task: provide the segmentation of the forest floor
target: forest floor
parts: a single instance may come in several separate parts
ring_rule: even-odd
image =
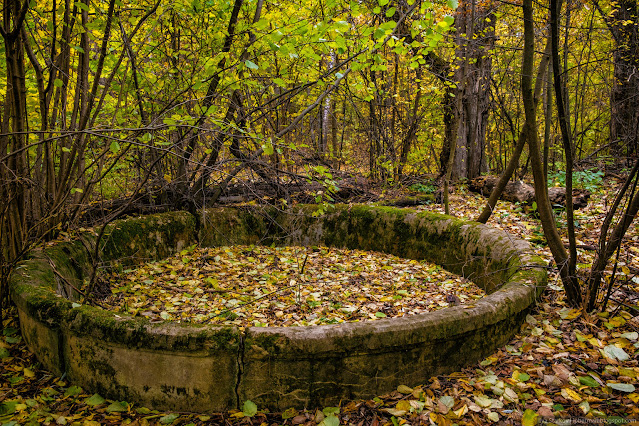
[[[281,413],[270,413],[248,401],[241,411],[202,414],[159,412],[129,402],[106,400],[44,370],[22,341],[14,310],[9,310],[0,341],[0,420],[1,425],[49,424],[90,425],[120,424],[141,425],[198,425],[221,424],[270,425],[408,425],[427,424],[446,425],[525,424],[633,424],[639,421],[639,318],[639,277],[639,227],[632,224],[619,257],[615,288],[606,312],[591,314],[567,307],[562,287],[555,273],[551,273],[548,287],[517,335],[505,346],[479,363],[454,374],[434,377],[417,387],[400,386],[397,391],[365,401],[345,401],[338,407],[327,407],[312,411],[287,410]],[[617,185],[617,181],[610,181],[593,194],[588,206],[576,214],[580,266],[586,273],[593,259],[601,222],[611,200],[605,188],[611,189]],[[516,205],[500,201],[489,223],[531,242],[535,250],[552,265],[538,220]],[[486,202],[482,197],[459,187],[451,197],[452,214],[473,220]],[[444,211],[438,204],[416,207],[419,210]],[[559,214],[558,220],[560,224],[566,220]]]

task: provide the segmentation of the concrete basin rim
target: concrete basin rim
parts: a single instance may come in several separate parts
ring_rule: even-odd
[[[19,306],[28,305],[33,297],[40,301],[44,298],[56,304],[57,309],[64,310],[59,317],[73,331],[73,325],[68,323],[68,319],[81,312],[88,324],[97,327],[105,327],[104,323],[96,321],[92,312],[107,313],[116,324],[132,326],[143,326],[147,333],[157,336],[175,336],[176,329],[181,336],[198,335],[205,331],[230,330],[243,336],[261,334],[286,334],[287,338],[297,340],[311,339],[319,335],[329,335],[335,338],[364,334],[373,331],[377,333],[394,332],[411,328],[427,328],[435,324],[443,324],[463,320],[472,325],[474,319],[481,318],[488,319],[486,323],[497,322],[507,316],[526,309],[532,304],[539,291],[535,286],[521,280],[518,272],[499,289],[468,305],[446,307],[435,311],[406,316],[357,322],[347,322],[335,324],[287,327],[279,326],[257,327],[247,327],[241,332],[238,326],[185,323],[179,323],[172,321],[153,323],[144,318],[134,317],[129,314],[112,312],[95,306],[85,305],[73,307],[72,302],[34,283],[31,291],[12,292],[14,300]],[[521,260],[530,261],[528,266],[535,275],[540,273],[545,275],[545,270],[528,251],[522,253],[522,249],[530,248],[529,244],[522,240],[509,236],[512,249],[511,258],[516,252]],[[440,215],[449,224],[455,221],[465,222],[461,227],[466,228],[470,225],[481,225],[457,218]],[[491,231],[491,239],[495,238],[495,230],[508,236],[506,232],[484,225],[476,227],[483,233],[486,229]],[[120,343],[108,334],[104,338],[115,343]],[[418,212],[409,216],[419,216]],[[63,324],[50,324],[59,327]],[[474,327],[468,326],[469,332]],[[167,333],[168,328],[172,333]]]

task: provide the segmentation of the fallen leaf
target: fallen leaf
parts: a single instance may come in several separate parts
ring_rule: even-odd
[[[298,412],[296,409],[291,407],[283,412],[282,415],[282,419],[285,420],[297,416]]]
[[[95,406],[103,404],[106,402],[105,399],[98,394],[95,394],[85,400],[84,403],[90,406]]]
[[[631,393],[635,391],[635,387],[633,384],[625,383],[621,383],[607,382],[606,385],[611,388],[622,392]]]
[[[396,410],[401,411],[409,412],[411,409],[412,408],[410,402],[406,400],[399,400],[395,407]]]
[[[455,400],[452,396],[444,395],[438,401],[449,409],[453,408],[453,407],[455,404]]]
[[[247,417],[252,417],[256,415],[258,410],[256,404],[249,400],[246,400],[243,405],[242,409],[242,413]]]
[[[600,385],[599,384],[593,377],[589,376],[580,376],[579,378],[579,382],[584,385],[591,387],[597,387]]]
[[[393,416],[399,417],[403,416],[408,413],[407,412],[406,410],[399,410],[395,408],[385,408],[382,410],[392,415]]]
[[[522,417],[522,425],[525,426],[533,426],[537,425],[539,416],[535,411],[528,409],[526,409]]]
[[[164,425],[169,425],[171,424],[180,417],[180,415],[175,413],[171,413],[166,415],[159,418],[159,422]]]
[[[487,408],[491,406],[493,400],[492,399],[485,396],[479,395],[475,395],[474,400],[475,398],[475,403],[479,406],[483,408]]]
[[[615,359],[621,361],[626,361],[629,359],[629,355],[622,349],[614,345],[606,345],[603,350],[604,355],[609,358],[614,360]]]
[[[413,391],[413,389],[407,386],[403,385],[399,385],[396,390],[400,393],[405,394],[411,394]]]
[[[569,388],[563,388],[561,391],[561,395],[565,398],[567,399],[575,402],[579,402],[583,399],[578,393],[573,390]]]
[[[339,426],[340,424],[339,418],[334,415],[330,415],[326,417],[325,417],[323,421],[320,424],[320,426]]]
[[[129,407],[128,403],[124,401],[118,402],[119,401],[115,401],[109,405],[106,409],[106,412],[110,413],[111,412],[126,412],[128,411]]]

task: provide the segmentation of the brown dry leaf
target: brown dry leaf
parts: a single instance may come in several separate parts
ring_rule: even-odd
[[[552,369],[555,373],[558,379],[563,383],[568,383],[569,379],[572,374],[568,368],[562,364],[553,364]]]

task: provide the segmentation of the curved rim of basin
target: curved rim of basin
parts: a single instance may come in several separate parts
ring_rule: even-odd
[[[400,209],[358,205],[339,206],[321,217],[311,217],[317,206],[304,206],[285,212],[273,209],[263,214],[251,209],[224,208],[208,209],[198,219],[186,212],[176,212],[120,221],[110,226],[101,245],[101,260],[127,265],[143,260],[160,259],[197,243],[204,246],[263,243],[310,245],[318,244],[383,251],[410,258],[427,259],[475,281],[490,294],[472,303],[421,314],[360,322],[301,327],[239,327],[166,322],[157,323],[76,303],[78,292],[90,274],[90,261],[95,234],[82,232],[75,239],[33,252],[30,259],[18,266],[10,280],[11,295],[18,308],[22,333],[29,347],[49,370],[104,397],[138,403],[159,409],[203,412],[239,408],[246,399],[271,410],[336,405],[342,400],[368,398],[390,392],[400,385],[416,386],[434,375],[453,372],[484,358],[512,338],[547,282],[543,261],[532,254],[528,243],[488,226],[443,215]]]

